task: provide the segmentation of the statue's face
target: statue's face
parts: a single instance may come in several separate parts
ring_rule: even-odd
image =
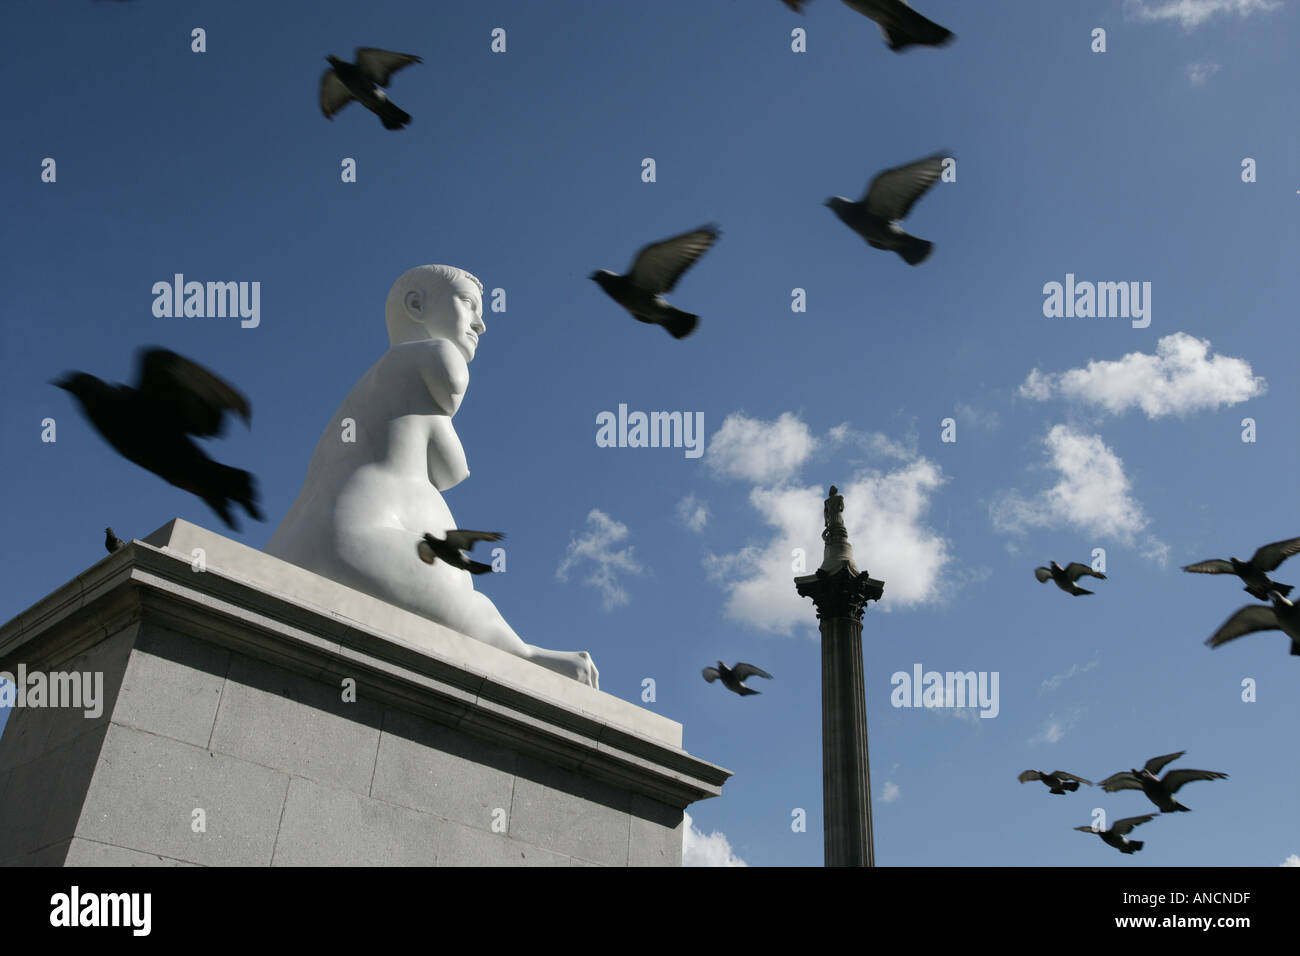
[[[452,342],[468,363],[474,358],[479,337],[486,329],[482,316],[481,292],[473,281],[462,277],[448,284],[440,281],[431,282],[421,290],[421,311],[425,316],[421,321],[428,331],[431,338],[443,338]]]

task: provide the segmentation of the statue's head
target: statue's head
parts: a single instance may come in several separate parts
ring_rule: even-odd
[[[468,363],[473,359],[479,337],[486,329],[482,316],[482,283],[473,275],[462,269],[443,265],[425,265],[411,269],[398,278],[390,290],[386,303],[386,319],[391,345],[442,338],[453,342]]]

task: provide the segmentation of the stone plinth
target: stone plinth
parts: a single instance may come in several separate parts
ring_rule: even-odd
[[[0,671],[95,672],[103,674],[102,713],[88,717],[82,708],[16,707],[0,740],[0,865],[681,865],[683,807],[719,793],[730,772],[685,753],[679,724],[179,519],[105,559],[0,628]]]

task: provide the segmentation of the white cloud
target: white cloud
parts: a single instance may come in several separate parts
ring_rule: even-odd
[[[1056,744],[1077,724],[1079,713],[1075,711],[1062,718],[1058,718],[1055,714],[1050,715],[1045,722],[1041,731],[1029,739],[1028,744],[1033,745],[1039,743]]]
[[[1201,86],[1206,84],[1210,77],[1217,73],[1221,68],[1219,64],[1207,61],[1188,64],[1187,71],[1189,82],[1194,86]]]
[[[896,784],[891,781],[885,781],[880,798],[881,802],[886,804],[894,802],[900,798],[901,794],[900,788]]]
[[[692,494],[688,494],[677,504],[676,513],[678,521],[691,531],[697,533],[701,533],[707,525],[710,515],[706,504]]]
[[[1026,380],[1018,389],[1018,394],[1022,397],[1040,401],[1050,399],[1052,392],[1052,385],[1050,377],[1043,374],[1035,367],[1029,374]]]
[[[1300,867],[1300,854],[1290,854],[1280,866],[1285,867]]]
[[[1081,666],[1074,663],[1065,671],[1043,681],[1040,690],[1040,695],[1049,691],[1054,690],[1073,677],[1087,672],[1099,665],[1099,659],[1095,657],[1088,664]]]
[[[618,580],[617,573],[641,574],[644,568],[633,558],[632,546],[616,550],[613,545],[629,537],[629,528],[596,508],[587,515],[588,531],[581,535],[575,534],[568,547],[568,552],[556,572],[556,578],[567,582],[569,570],[580,563],[589,562],[593,568],[582,582],[601,591],[605,610],[628,604],[629,596]]]
[[[953,416],[957,422],[967,427],[990,430],[995,430],[1000,427],[1000,418],[996,411],[985,409],[978,409],[966,403],[960,401],[955,403]]]
[[[734,854],[727,838],[719,831],[706,835],[696,827],[690,814],[684,814],[682,867],[744,867],[749,865]]]
[[[1113,538],[1125,544],[1132,544],[1135,536],[1149,523],[1141,506],[1131,495],[1131,488],[1121,460],[1097,435],[1087,435],[1063,424],[1052,427],[1044,440],[1049,466],[1059,474],[1055,485],[1028,499],[1017,491],[1003,492],[989,509],[995,530],[1020,534],[1032,527],[1070,527],[1099,538]],[[1158,553],[1164,546],[1158,542],[1150,542],[1151,553]]]
[[[849,444],[855,445],[872,454],[906,460],[915,457],[915,442],[908,443],[896,441],[879,432],[860,432],[847,423],[843,423],[830,429],[827,434],[827,440],[834,445]]]
[[[740,412],[729,415],[711,439],[707,449],[706,460],[710,468],[717,474],[749,481],[756,484],[780,482],[790,478],[796,473],[815,448],[816,442],[807,426],[789,411],[770,422],[749,418]]]
[[[1256,12],[1266,12],[1278,9],[1281,4],[1276,0],[1126,0],[1126,11],[1131,18],[1149,22],[1176,20],[1186,29],[1191,29],[1218,14],[1235,13],[1244,17]]]
[[[1119,415],[1137,406],[1152,420],[1170,415],[1185,416],[1193,412],[1236,404],[1263,394],[1267,382],[1253,375],[1250,363],[1242,359],[1209,353],[1210,342],[1179,331],[1158,340],[1155,354],[1132,352],[1115,361],[1090,361],[1086,368],[1072,369],[1058,375],[1047,375],[1034,368],[1017,392],[1023,397],[1045,401],[1056,392],[1063,397],[1102,407],[1107,413]]]

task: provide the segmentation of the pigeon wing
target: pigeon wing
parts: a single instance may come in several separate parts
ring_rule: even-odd
[[[1153,775],[1158,775],[1163,768],[1169,763],[1183,756],[1187,751],[1178,752],[1151,758],[1144,765],[1144,769],[1149,773]]]
[[[223,431],[225,411],[235,412],[248,424],[251,420],[251,407],[242,394],[208,370],[176,353],[163,349],[149,349],[140,354],[137,390],[166,408],[166,413],[187,433],[199,436],[221,435]]]
[[[711,683],[721,678],[721,676],[716,667],[707,667],[702,669],[702,675],[707,682]]]
[[[422,539],[417,544],[417,553],[421,560],[428,564],[434,564],[437,559],[436,554],[433,548],[427,540]],[[425,535],[426,539],[431,536]]]
[[[1051,571],[1045,567],[1039,567],[1034,570],[1035,576],[1039,582],[1044,583],[1052,579]]]
[[[1157,814],[1148,814],[1144,815],[1120,819],[1114,822],[1110,828],[1110,832],[1119,835],[1124,835],[1128,833],[1135,827],[1149,821],[1154,818]]]
[[[754,665],[742,662],[738,662],[732,670],[732,674],[735,680],[742,681],[751,676],[755,676],[767,679],[773,679],[771,675]]]
[[[1215,574],[1235,574],[1235,570],[1229,561],[1219,559],[1212,559],[1186,566],[1182,568],[1185,572]]]
[[[709,225],[644,247],[638,254],[630,269],[629,278],[634,285],[646,292],[657,295],[671,291],[684,273],[704,254],[721,234],[715,226]]]
[[[1178,769],[1168,772],[1161,782],[1171,795],[1187,783],[1202,780],[1215,780],[1228,778],[1226,773],[1192,769]]]
[[[1071,562],[1065,569],[1066,575],[1071,582],[1077,581],[1079,577],[1086,575],[1095,577],[1101,579],[1105,579],[1105,574],[1100,572],[1094,571],[1090,566],[1077,562]]]
[[[1085,779],[1063,771],[1058,770],[1053,772],[1053,775],[1061,779],[1066,779],[1073,780],[1086,785],[1091,786],[1093,785],[1091,781]]]
[[[447,532],[445,538],[448,544],[460,550],[470,550],[476,541],[496,541],[504,538],[504,533],[484,532],[456,529]]]
[[[420,56],[392,52],[375,48],[357,48],[356,53],[356,65],[366,77],[379,86],[387,86],[393,73],[410,64],[423,62]]]
[[[1033,770],[1025,770],[1017,778],[1021,783],[1041,780],[1042,776],[1040,772]]]
[[[1213,648],[1250,633],[1266,630],[1279,629],[1276,617],[1275,610],[1271,607],[1259,605],[1250,605],[1240,609],[1235,613],[1209,638],[1205,642],[1207,646]]]
[[[1123,771],[1096,783],[1107,792],[1114,792],[1127,789],[1142,789],[1141,783],[1135,775],[1128,771]]]
[[[1257,550],[1251,560],[1252,564],[1262,571],[1267,572],[1273,571],[1287,558],[1300,552],[1300,537],[1265,545]]]
[[[325,70],[321,80],[319,99],[321,111],[326,118],[331,118],[337,112],[353,100],[353,96],[337,75],[333,68]]]
[[[936,155],[880,173],[870,183],[861,201],[865,202],[869,214],[891,221],[904,219],[914,204],[939,178],[942,172],[942,155]]]

